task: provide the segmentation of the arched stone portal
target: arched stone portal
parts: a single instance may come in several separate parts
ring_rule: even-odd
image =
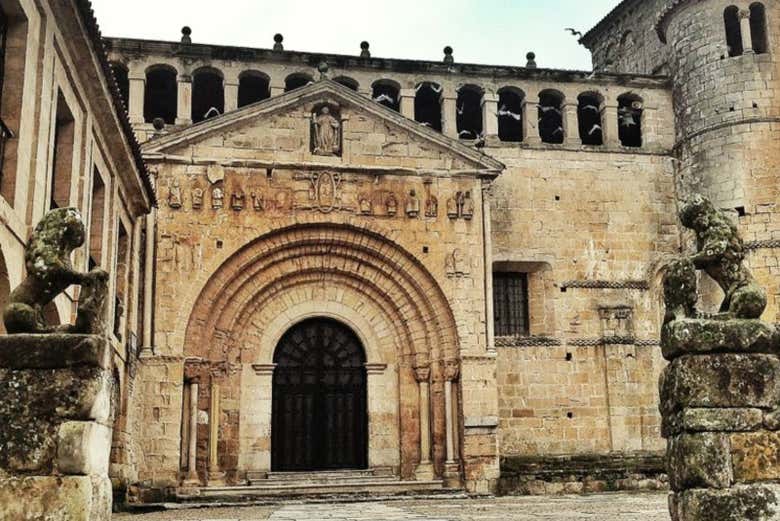
[[[241,482],[248,472],[272,470],[272,390],[279,361],[273,357],[281,340],[290,329],[314,317],[332,319],[349,328],[364,347],[367,401],[368,445],[366,467],[391,467],[402,479],[440,477],[458,461],[458,415],[447,412],[459,409],[454,390],[458,380],[459,352],[455,321],[448,302],[433,275],[415,257],[378,233],[351,225],[316,223],[291,226],[262,236],[229,257],[206,282],[192,310],[185,335],[185,378],[199,384],[199,408],[209,410],[208,426],[197,427],[198,473],[208,478],[225,473],[229,482]]]
[[[326,318],[312,318],[296,324],[282,336],[274,356],[275,368],[273,379],[272,402],[272,471],[308,471],[342,469],[363,469],[367,467],[368,429],[365,355],[359,339],[349,328],[334,320]]]

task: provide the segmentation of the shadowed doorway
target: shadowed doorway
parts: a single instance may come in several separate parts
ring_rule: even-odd
[[[365,356],[363,346],[353,331],[339,322],[324,318],[307,319],[294,326],[281,338],[274,355],[272,426],[272,471],[306,471],[367,468],[367,402]]]

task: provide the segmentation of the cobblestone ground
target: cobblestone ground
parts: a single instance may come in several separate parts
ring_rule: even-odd
[[[124,514],[114,515],[114,521],[369,521],[397,521],[401,520],[424,521],[524,521],[531,520],[580,521],[669,521],[665,494],[607,494],[593,496],[535,497],[468,499],[408,500],[400,501],[344,503],[288,503],[275,506],[182,510],[138,515]]]

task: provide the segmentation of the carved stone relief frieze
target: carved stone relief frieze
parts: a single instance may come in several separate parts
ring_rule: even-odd
[[[168,204],[170,208],[174,209],[178,209],[182,207],[182,196],[180,184],[178,180],[179,179],[175,179],[169,189],[168,200]]]
[[[340,113],[337,107],[325,104],[315,110],[312,114],[311,132],[312,136],[311,141],[311,150],[313,154],[325,156],[340,156],[342,148],[342,122],[340,118]]]
[[[212,208],[216,210],[222,209],[224,205],[224,193],[223,189],[219,186],[215,186],[212,190]]]
[[[192,201],[192,210],[198,210],[202,209],[203,205],[204,193],[203,189],[199,187],[193,188],[191,193]]]
[[[173,234],[161,234],[158,250],[158,263],[163,273],[178,272],[188,272],[201,267],[202,261],[202,248],[198,240],[196,240],[189,236],[181,236]]]

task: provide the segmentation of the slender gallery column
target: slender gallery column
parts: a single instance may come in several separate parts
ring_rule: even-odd
[[[416,479],[422,481],[434,479],[434,470],[431,459],[430,426],[430,367],[426,365],[415,368],[415,376],[419,386],[420,433],[420,461],[415,472]]]
[[[220,406],[220,384],[212,382],[211,387],[211,391],[209,423],[209,449],[208,472],[208,484],[218,486],[224,484],[224,475],[219,468],[218,455],[218,442],[219,428]]]
[[[752,34],[750,22],[750,17],[751,13],[749,9],[743,9],[739,11],[739,15],[741,28],[741,32],[743,47],[743,54],[753,54],[754,50],[752,46]]]
[[[441,108],[442,116],[442,131],[446,136],[458,139],[457,120],[457,99],[455,94],[455,96],[445,90],[443,95]]]
[[[611,102],[604,106],[602,113],[602,129],[603,141],[606,146],[612,147],[616,147],[620,145],[619,134],[618,105]]]
[[[571,146],[578,146],[583,144],[579,135],[578,116],[578,103],[574,102],[566,102],[563,107],[563,115],[564,141],[565,144]]]
[[[198,412],[198,403],[199,385],[196,380],[190,383],[190,411],[188,459],[188,481],[194,482],[198,482],[197,465],[197,440]]]
[[[416,94],[414,89],[401,89],[399,94],[400,98],[400,111],[403,116],[411,120],[415,120],[415,94]]]
[[[539,119],[538,112],[538,107],[537,103],[526,100],[524,100],[522,104],[522,112],[523,138],[526,143],[533,145],[537,145],[542,143],[539,132],[538,123]]]
[[[129,89],[128,112],[131,124],[140,124],[144,123],[144,111],[145,89],[145,77],[141,74],[137,76],[131,76],[129,79]]]
[[[224,111],[227,113],[236,110],[238,107],[238,100],[239,84],[237,79],[235,80],[225,81],[224,88]]]
[[[492,93],[486,93],[483,95],[482,104],[483,132],[487,138],[496,138],[498,135],[498,96]]]
[[[192,124],[192,77],[187,74],[179,74],[177,84],[178,91],[177,94],[177,112],[176,125],[188,125]]]

